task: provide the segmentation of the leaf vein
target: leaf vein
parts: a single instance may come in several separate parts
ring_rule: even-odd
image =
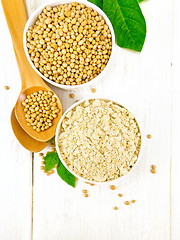
[[[116,0],[117,4],[119,7],[119,9],[121,16],[125,23],[127,28],[127,32],[130,33],[127,35],[129,35],[133,43],[135,43],[134,39],[132,37],[131,32],[129,28],[125,19],[121,10],[121,8],[117,0]],[[117,13],[117,9],[116,7],[116,11]]]
[[[140,24],[138,25],[142,25],[143,24],[131,18],[125,18],[124,16],[124,19],[130,20],[134,22]]]

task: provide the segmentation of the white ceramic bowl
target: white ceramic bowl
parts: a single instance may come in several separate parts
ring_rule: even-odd
[[[59,122],[56,130],[55,141],[56,149],[59,157],[64,166],[68,169],[68,171],[72,173],[75,177],[84,181],[87,182],[95,184],[102,184],[100,185],[107,184],[111,184],[116,182],[120,180],[125,178],[125,177],[129,176],[137,165],[141,157],[142,147],[142,134],[141,129],[139,126],[139,121],[138,123],[136,116],[135,118],[137,122],[141,135],[141,144],[139,153],[138,158],[135,164],[129,172],[125,175],[118,178],[117,179],[104,182],[88,181],[90,180],[81,177],[68,168],[67,164],[66,163],[63,159],[60,153],[59,147],[58,146],[58,142],[57,140],[60,132],[61,124],[67,113],[75,107],[79,105],[85,101],[88,100],[100,99],[104,100],[111,101],[116,104],[120,106],[126,108],[119,103],[115,101],[110,99],[100,98],[86,98],[88,99],[83,99],[75,103],[66,110],[62,116]],[[132,111],[128,110],[129,111],[133,114]]]
[[[87,7],[90,7],[99,13],[105,20],[107,25],[108,25],[112,35],[112,49],[110,57],[108,62],[106,66],[103,70],[98,76],[86,83],[80,85],[76,85],[70,86],[56,83],[49,79],[44,76],[34,65],[30,58],[26,44],[27,43],[26,34],[27,31],[30,26],[33,26],[39,15],[46,6],[51,6],[53,7],[62,4],[71,3],[75,1],[73,0],[58,0],[54,1],[52,0],[45,3],[36,9],[29,18],[25,26],[23,36],[23,42],[25,53],[29,62],[35,71],[45,80],[51,84],[57,87],[67,90],[71,90],[80,89],[83,87],[91,86],[91,85],[95,84],[98,80],[103,78],[103,77],[110,67],[110,66],[114,52],[115,41],[115,37],[113,28],[110,21],[106,15],[100,8],[93,4],[85,0],[77,0],[76,2],[80,3],[84,3]]]

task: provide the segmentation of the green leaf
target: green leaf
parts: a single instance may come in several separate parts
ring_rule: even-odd
[[[103,9],[103,0],[87,0],[90,2],[94,4],[100,8]]]
[[[63,180],[68,184],[73,187],[75,187],[75,176],[70,173],[64,166],[60,160],[60,158],[58,164],[57,168],[57,172],[58,174],[62,179]]]
[[[56,164],[58,164],[57,167],[57,172],[61,179],[65,181],[65,182],[73,187],[75,187],[75,176],[70,173],[64,166],[58,156],[57,152],[48,152],[44,158],[45,166],[45,170],[46,172],[50,170],[55,167]]]
[[[58,163],[59,159],[57,152],[49,152],[49,154],[48,152],[44,158],[45,166],[45,170],[46,172],[50,170],[55,167],[56,164]]]
[[[138,0],[139,4],[140,3],[145,0]]]
[[[117,45],[121,47],[131,49],[140,52],[142,49],[145,40],[146,34],[146,23],[144,17],[140,8],[137,0],[103,0],[103,9],[109,18],[114,28]]]

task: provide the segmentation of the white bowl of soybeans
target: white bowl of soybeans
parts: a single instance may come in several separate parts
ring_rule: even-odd
[[[73,90],[82,88],[82,87],[94,85],[98,80],[103,78],[103,77],[110,67],[114,51],[115,37],[113,28],[106,14],[97,6],[85,0],[79,0],[75,2],[71,0],[59,0],[47,2],[35,10],[29,18],[25,26],[23,37],[23,43],[25,52],[29,62],[33,68],[44,80],[57,87],[67,90]]]
[[[109,184],[116,183],[127,176],[132,172],[139,161],[142,147],[142,133],[139,127],[139,123],[132,113],[132,112],[117,102],[108,99],[100,98],[96,98],[92,99],[84,99],[79,101],[68,108],[61,118],[57,127],[55,139],[56,149],[59,156],[63,164],[75,177],[91,184]]]

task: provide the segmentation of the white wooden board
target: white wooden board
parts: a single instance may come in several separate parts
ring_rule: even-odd
[[[1,25],[0,29],[3,34],[3,39],[0,48],[1,53],[0,62],[0,73],[1,79],[0,83],[1,131],[1,149],[2,155],[1,160],[2,172],[0,176],[0,240],[18,239],[49,240],[53,239],[70,240],[97,240],[101,239],[108,240],[145,240],[180,240],[180,209],[179,205],[180,193],[178,185],[180,179],[178,171],[179,163],[179,149],[178,138],[180,134],[179,119],[180,86],[179,81],[179,46],[180,38],[179,25],[178,0],[164,1],[149,0],[141,4],[147,23],[147,36],[143,51],[139,54],[116,47],[116,52],[111,70],[103,80],[96,86],[96,93],[92,93],[90,88],[75,93],[75,98],[70,100],[69,93],[53,87],[54,91],[58,94],[62,102],[64,111],[74,102],[85,97],[104,97],[118,101],[123,105],[132,110],[139,121],[143,134],[143,149],[142,158],[132,174],[118,183],[114,191],[110,190],[109,186],[91,186],[79,181],[75,190],[59,179],[57,173],[47,177],[40,169],[41,159],[38,154],[34,154],[33,162],[31,154],[22,148],[13,136],[9,121],[10,113],[20,89],[20,80],[9,35],[1,7],[0,12]],[[46,1],[40,0],[26,0],[29,13]],[[153,175],[150,170],[152,164],[157,165],[157,174]],[[123,201],[136,199],[136,203],[126,206]],[[83,198],[82,189],[87,189],[89,193],[89,198]],[[3,90],[3,85],[10,85],[10,91]],[[152,134],[152,139],[145,138],[148,133]],[[113,206],[118,206],[118,211],[113,210]],[[117,193],[122,193],[123,197],[119,198]],[[32,189],[32,174],[33,176],[33,192]],[[31,216],[32,205],[34,214]]]
[[[179,226],[180,222],[180,209],[179,205],[180,193],[180,189],[179,185],[180,181],[180,176],[179,171],[180,167],[179,146],[180,126],[179,122],[180,116],[180,106],[179,108],[180,100],[180,64],[179,58],[180,54],[180,49],[179,44],[180,40],[179,27],[180,17],[178,9],[180,8],[180,2],[176,0],[173,3],[173,31],[172,54],[172,88],[171,86],[172,94],[172,127],[171,158],[171,220],[171,240],[178,240],[180,237],[180,230]]]
[[[171,24],[169,24],[169,17],[171,20],[171,3],[164,3],[164,11],[159,15],[161,4],[154,1],[150,1],[143,4],[143,8],[147,23],[148,32],[146,41],[142,54],[137,54],[117,47],[112,69],[97,87],[96,85],[97,93],[93,94],[89,88],[84,92],[75,93],[77,99],[81,99],[86,96],[98,96],[107,97],[118,101],[132,110],[142,124],[144,138],[144,144],[143,155],[140,163],[131,176],[119,182],[115,191],[110,190],[109,187],[90,186],[82,183],[78,184],[75,190],[71,188],[64,183],[55,175],[48,177],[41,173],[39,156],[35,155],[34,215],[34,239],[51,239],[58,236],[61,240],[70,239],[95,240],[100,238],[105,240],[114,239],[170,239],[170,145],[171,103],[171,94],[170,90],[171,82],[170,76],[171,70]],[[64,110],[75,101],[70,99],[67,92],[63,92],[53,88],[59,95],[63,103]],[[157,164],[157,174],[153,176],[150,172],[151,164]],[[87,199],[83,197],[82,192],[84,188],[89,190],[91,196]],[[130,206],[125,206],[124,201],[133,199],[137,200],[135,204]],[[153,135],[152,140],[148,140],[145,136],[149,132]],[[117,197],[117,193],[123,193],[123,199]],[[119,206],[118,212],[113,210],[113,206]]]
[[[9,32],[5,20],[3,13],[2,7],[0,4],[0,21],[1,19],[0,30],[1,41],[0,48],[0,120],[0,129],[1,133],[0,140],[1,151],[0,164],[1,168],[0,179],[0,239],[5,240],[10,240],[14,239],[23,240],[31,240],[31,229],[32,213],[31,209],[32,203],[32,154],[23,148],[16,139],[11,128],[10,119],[11,111],[16,101],[21,86],[19,74],[13,50]],[[4,90],[4,85],[10,86],[10,90]]]

